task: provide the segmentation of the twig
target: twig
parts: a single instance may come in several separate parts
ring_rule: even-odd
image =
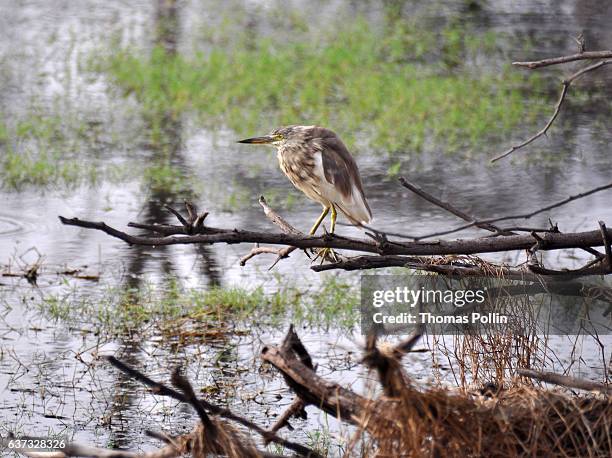
[[[537,61],[522,61],[513,62],[512,65],[534,69],[542,67],[567,63],[582,60],[586,60],[607,59],[612,58],[612,50],[605,50],[601,51],[586,51],[571,55],[545,59]]]
[[[294,227],[281,216],[272,209],[267,203],[263,195],[259,197],[259,202],[263,209],[266,217],[274,224],[280,228],[283,233],[294,235],[304,236],[305,234]],[[244,266],[249,259],[261,254],[276,254],[277,258],[267,270],[271,270],[280,260],[288,257],[298,247],[290,246],[288,247],[279,249],[268,247],[255,247],[246,255],[240,259],[240,265]]]
[[[172,381],[173,385],[183,392],[187,402],[195,409],[204,427],[205,434],[210,434],[210,438],[213,442],[217,433],[217,429],[215,424],[211,421],[202,404],[197,397],[189,381],[180,373],[180,369],[176,368],[172,374]]]
[[[517,372],[520,375],[525,377],[537,379],[545,382],[570,388],[601,392],[605,394],[612,394],[612,387],[604,384],[579,378],[561,375],[551,372],[541,372],[529,369],[519,368]]]
[[[509,228],[501,228],[492,224],[482,223],[480,225],[475,217],[463,211],[458,209],[449,203],[441,200],[431,195],[423,190],[419,187],[407,181],[403,176],[398,179],[402,185],[433,204],[446,210],[462,219],[471,223],[475,223],[475,226],[493,232],[489,237],[496,236],[501,236],[516,235],[516,232],[559,232],[557,225],[551,224],[551,229],[534,229],[521,227]],[[581,248],[594,256],[603,257],[601,253],[589,247]],[[412,240],[418,240],[423,238],[414,238],[412,235]]]
[[[274,425],[268,430],[272,432],[276,432],[282,428],[286,426],[290,430],[294,429],[289,422],[289,419],[294,416],[298,416],[302,418],[306,418],[305,411],[305,404],[303,400],[298,397],[296,397],[291,404],[283,413],[278,419]]]
[[[284,218],[274,211],[267,203],[263,195],[259,197],[259,202],[262,207],[264,211],[265,216],[273,223],[280,228],[283,233],[287,234],[300,235],[304,235],[304,233],[300,231],[287,222]]]
[[[487,219],[472,222],[449,230],[441,231],[421,236],[418,238],[419,240],[446,235],[464,230],[478,225],[479,224],[493,223],[507,220],[518,219],[528,219],[536,215],[552,209],[557,208],[575,200],[585,197],[598,192],[612,188],[612,182],[605,185],[600,186],[569,197],[565,199],[527,213],[513,215],[509,215]]]
[[[605,249],[605,254],[606,252],[605,258],[608,270],[612,271],[612,251],[610,239],[608,235],[605,223],[603,221],[599,221],[600,230],[602,237]]]
[[[544,127],[535,134],[526,140],[518,144],[512,146],[507,150],[501,154],[491,159],[491,164],[510,155],[515,151],[528,145],[546,133],[553,124],[559,113],[566,96],[568,90],[571,84],[577,79],[588,72],[594,71],[605,65],[612,63],[612,60],[604,60],[588,66],[571,75],[562,82],[562,89],[558,100],[552,115]]]
[[[444,209],[458,217],[466,221],[473,223],[478,227],[498,234],[499,235],[514,235],[509,231],[503,230],[491,224],[483,223],[478,223],[474,217],[461,210],[458,209],[449,203],[441,200],[431,195],[418,186],[407,181],[404,177],[400,177],[399,181],[401,185],[433,204]]]

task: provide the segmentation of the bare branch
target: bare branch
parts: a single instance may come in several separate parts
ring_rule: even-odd
[[[476,221],[452,229],[433,233],[418,237],[418,240],[446,235],[464,230],[478,225],[516,219],[528,219],[536,215],[552,209],[557,208],[571,202],[598,192],[612,188],[612,182],[607,184],[606,184],[572,196],[544,207],[526,213],[514,215],[509,215]]]
[[[562,83],[562,89],[554,110],[552,115],[544,127],[535,134],[526,140],[518,144],[514,145],[509,149],[501,154],[491,159],[491,164],[510,155],[515,151],[528,145],[546,133],[555,121],[559,113],[566,96],[568,90],[571,84],[577,79],[587,73],[598,69],[608,64],[612,63],[612,59],[610,60],[601,61],[583,68],[566,79]],[[581,55],[587,54],[586,52]]]
[[[513,62],[512,65],[533,69],[548,66],[562,64],[582,60],[587,60],[608,59],[612,58],[612,50],[604,50],[602,51],[586,51],[571,55],[552,58],[545,59],[537,61],[522,61]]]
[[[517,370],[518,374],[525,377],[537,379],[547,383],[564,386],[570,388],[592,391],[597,391],[606,394],[612,394],[612,387],[604,384],[587,380],[569,376],[565,376],[551,372],[541,372],[529,369],[520,368]]]
[[[612,251],[610,239],[607,231],[606,226],[603,221],[599,221],[600,230],[602,237],[605,249],[605,254],[606,266],[608,270],[612,271]]]
[[[380,242],[337,236],[327,235],[316,237],[254,232],[237,229],[217,234],[161,237],[147,237],[130,235],[109,226],[102,222],[83,221],[76,218],[70,219],[59,217],[63,224],[99,230],[130,244],[153,246],[185,244],[244,243],[261,243],[294,246],[301,248],[331,248],[380,254],[422,256],[469,254],[486,253],[530,249],[533,245],[533,237],[529,235],[516,235],[499,238],[482,238],[470,239],[406,242],[402,243],[392,241]],[[542,238],[541,250],[552,250],[599,246],[603,246],[602,233],[599,230],[575,233],[545,233]],[[522,216],[502,217],[501,219],[517,218]],[[553,208],[561,204],[555,204],[546,208]],[[568,201],[579,197],[573,196]],[[534,214],[544,210],[537,210]],[[497,221],[493,219],[485,222]]]
[[[253,431],[260,435],[267,441],[277,443],[303,456],[317,457],[318,455],[310,449],[297,443],[289,441],[280,437],[274,433],[268,431],[247,419],[235,414],[228,409],[214,405],[203,399],[197,399],[203,408],[211,413],[236,422]],[[189,402],[188,398],[181,393],[153,380],[135,369],[128,366],[114,357],[111,356],[106,358],[113,366],[125,373],[132,378],[151,388],[154,393],[173,398],[182,402]]]
[[[477,227],[494,232],[500,235],[514,235],[507,230],[503,230],[491,224],[483,223],[478,223],[474,217],[461,210],[458,209],[449,203],[441,200],[424,191],[423,189],[418,186],[407,181],[404,177],[400,177],[399,180],[404,187],[410,190],[431,203],[446,210],[464,220],[475,224]]]
[[[270,207],[265,200],[264,196],[260,196],[259,201],[260,204],[264,210],[265,216],[273,223],[280,228],[283,233],[288,234],[299,235],[303,236],[305,234],[294,227],[290,224],[281,216]]]

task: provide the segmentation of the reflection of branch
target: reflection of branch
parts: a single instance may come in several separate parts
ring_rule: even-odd
[[[491,159],[491,162],[495,162],[510,155],[515,151],[531,143],[546,133],[552,125],[559,113],[566,96],[568,90],[571,84],[577,79],[587,73],[598,69],[604,66],[612,63],[612,59],[598,62],[583,68],[562,81],[562,89],[554,111],[552,115],[544,127],[535,134],[526,140],[518,144],[513,146],[503,153]],[[537,68],[537,66],[529,67],[529,65],[524,65],[530,68]],[[515,63],[516,66],[524,63]],[[546,65],[552,65],[555,63],[549,63]],[[591,54],[589,53],[582,53],[582,55],[587,54]]]

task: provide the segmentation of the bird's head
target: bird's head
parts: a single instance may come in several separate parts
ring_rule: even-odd
[[[299,126],[293,125],[291,126],[286,126],[275,129],[267,135],[240,140],[238,143],[253,144],[267,144],[275,146],[280,146],[288,142],[298,141],[303,142],[313,138],[312,134],[316,126]]]

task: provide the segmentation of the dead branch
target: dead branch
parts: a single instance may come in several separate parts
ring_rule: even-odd
[[[582,60],[587,60],[608,59],[612,58],[612,51],[608,50],[602,51],[586,51],[571,55],[544,59],[537,61],[517,61],[512,63],[512,65],[533,69],[548,66],[562,64]]]
[[[495,402],[490,403],[458,393],[436,389],[418,390],[414,387],[400,362],[402,356],[413,347],[421,334],[419,330],[389,349],[377,346],[375,335],[369,336],[363,361],[366,366],[376,370],[384,395],[369,399],[319,377],[292,352],[290,345],[263,348],[262,360],[272,363],[281,373],[287,383],[305,403],[315,406],[343,421],[357,425],[359,432],[367,431],[376,442],[376,456],[599,456],[608,456],[611,450],[609,415],[612,404],[612,398],[568,398],[562,395],[542,390],[512,389],[495,392]]]
[[[501,236],[516,235],[516,232],[527,232],[531,233],[546,232],[560,232],[557,226],[550,223],[551,227],[547,229],[531,228],[518,227],[502,228],[489,223],[484,223],[478,222],[477,218],[457,208],[448,202],[443,201],[428,193],[418,186],[407,181],[403,176],[398,179],[402,185],[433,204],[448,211],[452,214],[470,223],[473,223],[477,227],[493,232],[492,236]],[[604,256],[596,250],[589,247],[581,249],[599,258]],[[413,241],[420,240],[427,237],[416,237],[412,236]],[[393,235],[402,237],[402,234],[393,234]]]
[[[606,266],[608,270],[612,271],[612,249],[610,239],[607,232],[606,226],[603,221],[599,221],[600,230],[605,249],[605,254],[606,252],[605,258]]]
[[[383,393],[370,399],[315,374],[313,360],[291,326],[281,346],[265,346],[260,356],[279,370],[288,385],[298,396],[292,405],[310,405],[326,412],[342,421],[355,425],[359,434],[367,432],[372,441],[373,453],[377,456],[579,456],[608,457],[612,451],[610,415],[612,403],[609,386],[550,373],[520,370],[521,375],[573,387],[598,391],[605,396],[580,397],[534,388],[509,388],[497,390],[488,397],[443,389],[415,387],[400,359],[413,348],[423,331],[418,329],[413,334],[392,346],[378,345],[376,335],[369,335],[362,363],[376,371]],[[198,398],[188,381],[175,371],[172,382],[181,392],[152,380],[145,375],[111,358],[115,366],[153,389],[156,393],[187,401],[198,411],[202,422],[190,434],[173,438],[160,434],[153,434],[167,445],[158,450],[139,454],[133,452],[101,449],[71,444],[62,454],[28,455],[40,458],[65,458],[69,456],[86,456],[98,458],[174,458],[186,453],[198,458],[219,454],[231,457],[268,457],[277,456],[255,449],[243,434],[216,418],[215,407]],[[214,436],[207,436],[205,423],[216,432]],[[267,440],[274,434],[268,430],[262,437]]]
[[[522,142],[512,146],[507,150],[501,154],[491,159],[491,164],[506,157],[518,150],[528,145],[537,139],[546,134],[556,119],[560,111],[570,86],[573,82],[585,74],[596,70],[604,66],[612,63],[612,59],[608,59],[610,51],[604,51],[602,52],[586,52],[571,56],[567,56],[559,58],[536,62],[515,62],[514,65],[523,66],[530,68],[537,68],[542,66],[551,65],[585,59],[601,59],[603,54],[607,60],[600,61],[585,67],[574,73],[562,81],[562,88],[553,113],[544,127],[532,136]]]
[[[446,210],[452,214],[464,220],[474,224],[478,227],[501,235],[514,235],[510,231],[502,229],[489,223],[481,223],[477,221],[477,219],[463,211],[458,209],[448,202],[443,201],[428,193],[418,186],[407,181],[403,176],[398,179],[402,186],[410,190],[421,197],[437,206]]]
[[[280,260],[288,257],[291,253],[298,248],[294,246],[289,246],[284,248],[262,247],[256,246],[246,255],[240,259],[240,265],[244,266],[249,259],[261,254],[276,254],[277,258],[268,269],[272,269]],[[265,200],[264,196],[260,196],[259,201],[260,204],[264,210],[265,216],[273,223],[280,228],[283,233],[299,236],[304,236],[304,233],[298,230],[290,224],[270,207]]]
[[[228,409],[217,406],[203,399],[196,399],[204,411],[227,419],[236,422],[260,435],[265,441],[277,443],[297,453],[301,456],[308,456],[314,458],[320,456],[310,449],[294,442],[285,439],[272,432],[268,431],[247,419],[235,414]],[[190,403],[189,398],[183,394],[161,383],[155,381],[135,369],[128,366],[122,362],[111,356],[106,359],[115,367],[134,379],[151,388],[154,393],[160,395],[170,397],[179,401]]]
[[[381,254],[425,256],[487,253],[530,249],[534,244],[533,235],[517,235],[500,238],[483,238],[447,241],[441,240],[436,241],[398,242],[394,241],[378,242],[341,236],[334,234],[326,234],[322,236],[306,236],[266,233],[235,229],[213,234],[201,234],[185,236],[152,237],[131,235],[116,229],[102,222],[96,222],[60,217],[62,224],[102,231],[131,245],[162,246],[182,244],[247,243],[263,243],[277,245],[295,246],[299,248],[330,248]],[[553,250],[600,246],[604,243],[599,230],[574,233],[547,233],[542,236],[539,250]],[[612,238],[612,233],[607,229],[608,236]],[[514,216],[501,219],[518,218]],[[552,208],[559,205],[553,205],[546,208]],[[573,197],[566,201],[577,198]]]
[[[484,224],[489,224],[504,221],[518,219],[528,219],[536,215],[562,206],[571,202],[593,194],[599,192],[612,188],[612,182],[568,197],[567,198],[541,208],[525,213],[513,215],[508,215],[492,218],[475,221],[469,223],[452,229],[432,233],[418,237],[418,240],[452,234],[458,232],[477,226]]]
[[[551,372],[542,372],[524,368],[519,368],[517,371],[520,376],[536,379],[548,383],[566,387],[590,391],[597,391],[606,394],[612,394],[612,386],[580,378],[561,375]]]

